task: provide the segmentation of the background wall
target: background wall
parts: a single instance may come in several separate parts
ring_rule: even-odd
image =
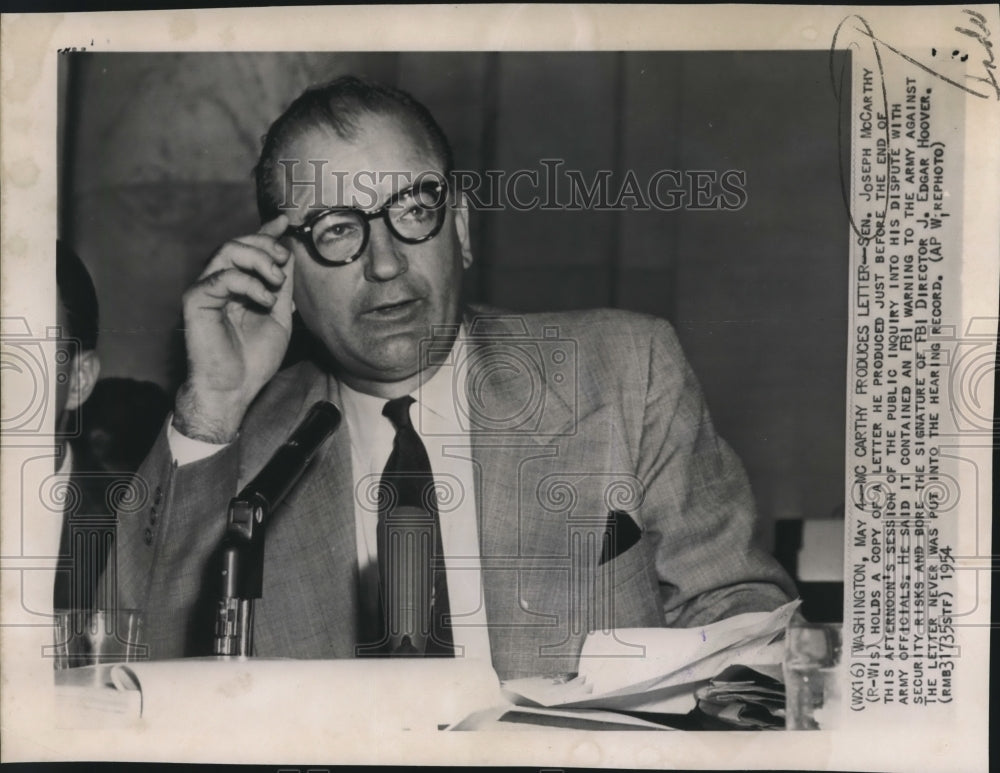
[[[848,228],[839,181],[838,127],[846,117],[831,93],[828,55],[820,52],[632,52],[594,53],[80,54],[62,58],[60,232],[91,267],[101,300],[104,375],[132,376],[175,388],[181,294],[219,243],[258,227],[250,175],[267,125],[305,86],[350,72],[401,85],[430,107],[454,144],[459,169],[542,169],[540,159],[559,159],[588,178],[599,169],[611,170],[615,182],[632,169],[643,184],[655,170],[744,170],[747,204],[737,211],[473,211],[475,263],[467,278],[468,297],[517,311],[612,306],[648,312],[671,319],[704,386],[718,429],[745,461],[760,506],[765,545],[775,518],[826,517],[843,503]]]

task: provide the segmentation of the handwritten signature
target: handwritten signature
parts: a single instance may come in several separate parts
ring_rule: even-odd
[[[966,15],[968,27],[956,26],[955,31],[978,42],[984,51],[982,62],[984,75],[967,75],[966,80],[978,85],[971,85],[950,78],[910,56],[875,35],[867,21],[859,16],[853,17],[862,23],[855,30],[868,37],[873,41],[921,70],[974,96],[986,99],[994,98],[1000,101],[1000,86],[997,79],[995,57],[991,35],[985,16],[973,10],[963,9],[962,13]],[[985,91],[977,84],[982,84],[989,88]],[[849,19],[844,19],[841,26]]]
[[[852,39],[855,34],[870,41],[870,68],[864,67],[865,79],[863,109],[873,116],[869,130],[877,132],[877,144],[881,150],[874,162],[880,164],[879,158],[887,158],[893,155],[893,138],[889,130],[889,106],[884,52],[891,52],[924,72],[969,94],[984,99],[1000,98],[1000,87],[997,80],[995,58],[986,17],[976,11],[962,9],[967,26],[955,26],[955,31],[979,42],[984,52],[982,62],[984,75],[965,75],[965,82],[950,78],[898,49],[876,35],[868,21],[864,17],[855,14],[845,17],[836,28],[830,49],[830,70],[832,86],[838,102],[851,96],[851,76],[845,62],[834,55],[844,47],[858,49],[865,48]],[[868,213],[874,228],[864,222],[858,223],[849,194],[849,181],[842,166],[841,171],[841,188],[851,227],[862,246],[883,235],[889,203]],[[967,54],[961,57],[962,62],[968,61],[971,57]],[[839,135],[841,147],[845,141],[843,135]],[[859,199],[865,196],[863,190],[859,195]],[[932,56],[936,56],[936,50],[932,48]],[[955,50],[953,58],[961,52]]]
[[[992,44],[990,40],[991,34],[986,24],[986,17],[977,12],[966,9],[962,11],[970,17],[970,25],[977,29],[969,29],[962,27],[956,27],[955,31],[978,41],[985,51],[986,57],[981,62],[986,72],[986,76],[969,76],[972,80],[989,85],[992,89],[992,94],[1000,100],[1000,89],[995,72],[997,68]],[[971,93],[986,98],[986,95],[967,89]]]

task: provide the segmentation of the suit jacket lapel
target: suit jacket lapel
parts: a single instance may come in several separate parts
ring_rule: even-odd
[[[575,408],[547,385],[544,353],[519,316],[479,314],[467,316],[468,346],[465,383],[476,480],[478,523],[482,556],[523,556],[517,508],[520,470],[532,459],[559,455],[559,440],[575,432]]]
[[[255,648],[260,655],[280,652],[299,657],[352,657],[356,638],[357,606],[357,552],[350,440],[346,424],[340,425],[283,505],[278,509],[269,525],[265,558],[265,599],[258,605]],[[325,398],[339,405],[339,389],[335,380],[311,366],[297,384],[304,388],[293,398],[285,393],[272,426],[271,449],[255,461],[257,470],[300,422],[312,403]],[[250,475],[241,475],[243,486]]]
[[[544,370],[552,343],[534,340],[519,316],[479,315],[466,319],[468,332],[467,397],[472,442],[485,605],[494,664],[501,677],[539,671],[531,637],[561,622],[532,608],[528,586],[544,586],[562,577],[550,568],[552,556],[567,555],[565,522],[540,519],[524,489],[534,487],[536,466],[562,456],[566,438],[576,432],[575,394],[572,405],[554,390]]]

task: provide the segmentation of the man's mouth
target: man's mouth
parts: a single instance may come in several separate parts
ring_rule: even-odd
[[[381,303],[369,309],[364,313],[368,316],[376,318],[392,318],[405,317],[414,311],[421,300],[417,298]]]

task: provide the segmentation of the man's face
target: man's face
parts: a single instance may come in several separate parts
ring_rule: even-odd
[[[69,318],[61,297],[57,293],[57,323],[62,332],[63,340],[59,344],[59,353],[56,359],[56,415],[59,416],[67,406],[73,373],[75,369],[73,360],[76,350],[69,340],[65,340],[69,335]]]
[[[71,338],[69,316],[60,294],[57,293],[57,322],[62,332],[62,339],[59,344],[59,355],[56,360],[56,418],[58,430],[61,432],[66,413],[79,407],[89,398],[99,377],[100,363],[95,350],[80,350],[79,343]]]
[[[309,330],[317,335],[345,372],[340,375],[348,384],[363,391],[385,393],[381,386],[413,379],[420,370],[420,342],[431,334],[431,326],[458,323],[462,271],[472,263],[466,209],[449,209],[443,227],[435,237],[420,244],[406,244],[393,237],[382,218],[370,221],[370,238],[364,251],[354,263],[340,266],[320,265],[296,239],[289,240],[295,255],[294,301]],[[392,118],[373,116],[362,119],[355,139],[347,141],[328,130],[311,130],[292,143],[282,155],[299,161],[297,179],[318,160],[324,177],[323,202],[316,201],[316,188],[297,185],[292,198],[295,208],[285,211],[292,225],[300,225],[316,207],[349,206],[371,211],[380,207],[394,194],[410,186],[428,171],[444,172],[439,163]]]

